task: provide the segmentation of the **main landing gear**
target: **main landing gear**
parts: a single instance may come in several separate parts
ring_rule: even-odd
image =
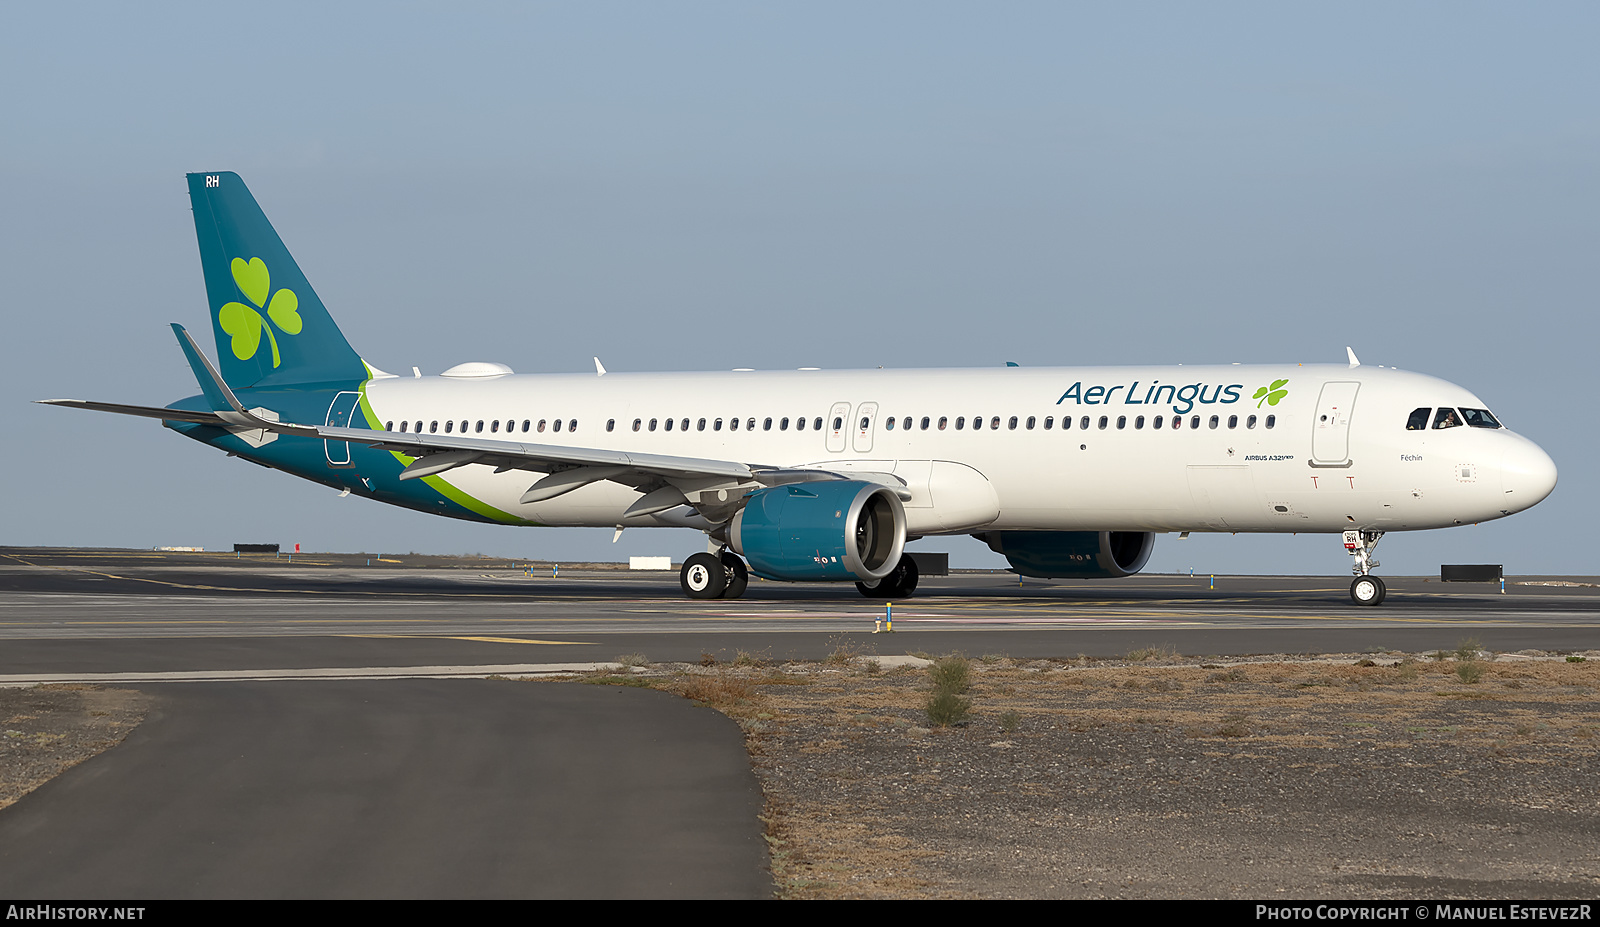
[[[907,598],[912,595],[918,583],[919,575],[914,559],[908,554],[902,554],[900,561],[887,576],[873,584],[857,582],[856,587],[861,594],[870,598]]]
[[[1384,532],[1360,530],[1344,532],[1344,543],[1347,550],[1355,559],[1352,569],[1356,576],[1350,587],[1350,597],[1355,604],[1365,606],[1376,606],[1382,603],[1386,595],[1386,586],[1380,578],[1368,572],[1381,564],[1371,556]]]
[[[740,598],[748,587],[749,575],[748,569],[742,559],[730,551],[724,550],[720,554],[698,553],[685,559],[680,575],[680,586],[688,597],[700,599],[727,598]]]

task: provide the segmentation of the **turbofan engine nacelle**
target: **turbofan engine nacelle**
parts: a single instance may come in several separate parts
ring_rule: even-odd
[[[823,481],[761,489],[750,494],[744,508],[734,517],[728,532],[732,549],[746,558],[751,571],[762,577],[790,581],[845,581],[874,582],[887,576],[901,560],[906,536],[906,513],[896,493],[882,484],[860,481]]]
[[[1127,576],[1139,572],[1147,562],[1154,545],[1154,534],[1147,532],[1079,532],[994,531],[973,535],[995,551],[1006,557],[1014,572],[1027,576],[1046,578],[1106,578]]]

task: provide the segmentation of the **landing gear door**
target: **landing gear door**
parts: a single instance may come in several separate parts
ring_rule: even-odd
[[[831,453],[841,453],[845,451],[852,426],[850,418],[851,404],[847,402],[834,403],[825,422],[827,450]]]
[[[853,449],[858,452],[871,452],[873,445],[873,432],[875,428],[878,411],[878,404],[874,402],[865,402],[857,406],[854,423]]]
[[[1312,464],[1325,466],[1340,466],[1349,464],[1349,428],[1359,383],[1345,381],[1324,383],[1319,397],[1313,423]]]
[[[352,416],[360,400],[360,392],[340,392],[334,398],[327,413],[326,424],[331,427],[350,427]],[[352,467],[350,447],[348,442],[325,439],[325,455],[330,465],[337,467]]]

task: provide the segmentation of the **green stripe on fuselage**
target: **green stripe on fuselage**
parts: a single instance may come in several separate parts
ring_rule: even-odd
[[[540,523],[508,513],[474,497],[449,483],[440,475],[421,477],[423,483],[436,491],[444,498],[488,520],[504,524],[528,526],[542,526]],[[367,385],[370,379],[360,385],[360,407],[370,428],[376,431],[383,431],[382,426],[367,397]],[[416,459],[401,452],[391,451],[392,455],[405,467]]]

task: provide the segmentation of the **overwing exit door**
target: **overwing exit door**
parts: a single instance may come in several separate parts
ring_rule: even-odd
[[[858,452],[870,452],[873,447],[873,434],[876,424],[878,409],[878,404],[874,402],[866,402],[858,405],[854,419],[854,426],[853,449]]]

